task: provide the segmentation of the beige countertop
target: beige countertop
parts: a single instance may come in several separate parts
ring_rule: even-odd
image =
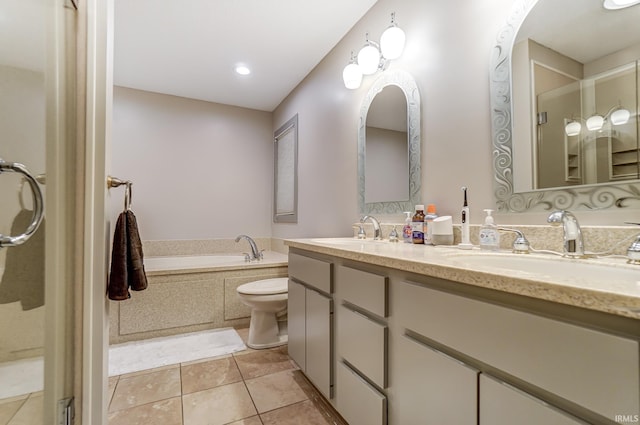
[[[625,258],[570,259],[548,254],[514,254],[508,251],[483,251],[476,247],[472,250],[462,250],[455,247],[428,246],[348,238],[320,238],[316,239],[293,239],[284,241],[289,247],[301,249],[418,274],[430,276],[476,286],[612,314],[640,320],[640,265],[628,265]]]

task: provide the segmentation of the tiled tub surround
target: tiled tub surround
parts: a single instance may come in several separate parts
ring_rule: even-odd
[[[245,262],[243,253],[250,249],[244,240],[237,244],[232,240],[192,241],[152,241],[144,243],[145,255],[145,267],[149,284],[146,290],[132,293],[131,299],[118,302],[112,301],[110,307],[110,340],[112,344],[216,328],[248,326],[250,317],[250,309],[241,302],[235,290],[239,285],[256,280],[287,276],[287,256],[279,252],[269,251],[271,239],[256,239],[259,249],[267,248],[262,261]]]

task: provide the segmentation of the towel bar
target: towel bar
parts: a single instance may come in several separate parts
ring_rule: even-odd
[[[107,176],[107,186],[109,189],[121,186],[126,185],[124,205],[124,210],[126,211],[130,209],[132,200],[132,182],[128,180],[124,180],[111,176]]]

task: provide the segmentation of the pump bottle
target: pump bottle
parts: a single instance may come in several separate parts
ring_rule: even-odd
[[[500,234],[498,229],[494,222],[494,219],[491,214],[492,214],[493,210],[489,209],[483,209],[487,214],[483,225],[480,230],[479,237],[480,248],[486,250],[498,250],[500,245]]]

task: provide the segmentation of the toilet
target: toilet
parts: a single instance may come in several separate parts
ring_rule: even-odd
[[[250,348],[259,349],[274,347],[286,344],[288,340],[288,336],[285,331],[281,331],[277,319],[277,314],[285,311],[287,307],[288,291],[288,278],[273,278],[263,280],[255,281],[241,285],[237,289],[238,296],[243,303],[251,308],[251,315],[248,340],[247,344]]]

